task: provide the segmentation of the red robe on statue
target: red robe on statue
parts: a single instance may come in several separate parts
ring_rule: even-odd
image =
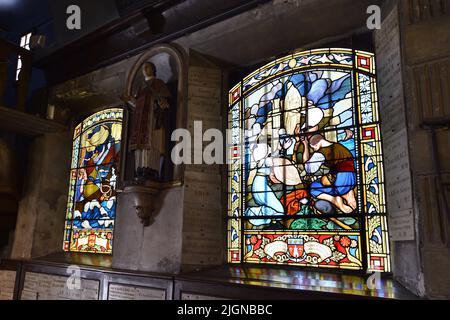
[[[134,120],[130,140],[130,150],[159,148],[165,144],[161,141],[152,141],[154,129],[155,130],[163,129],[165,113],[164,109],[160,107],[159,102],[160,99],[166,99],[170,97],[170,93],[167,87],[163,81],[155,78],[151,81],[146,81],[139,89],[136,96],[136,104],[134,112]]]

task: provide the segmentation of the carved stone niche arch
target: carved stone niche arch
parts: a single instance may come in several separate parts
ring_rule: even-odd
[[[150,61],[156,66],[157,74],[156,76],[165,82],[173,81],[175,76],[177,81],[176,88],[171,92],[176,91],[175,128],[186,128],[187,126],[187,62],[186,56],[182,48],[171,44],[159,44],[142,53],[131,68],[128,74],[125,85],[124,96],[134,96],[137,85],[142,74],[141,68],[144,62]],[[158,210],[156,203],[161,202],[162,190],[182,185],[184,180],[184,169],[183,165],[175,165],[168,158],[165,163],[170,163],[172,178],[170,181],[158,182],[148,181],[143,185],[135,185],[125,182],[124,188],[120,191],[131,197],[134,209],[141,222],[144,226],[148,226],[153,222]],[[170,157],[171,149],[167,150],[167,156]],[[171,132],[167,132],[168,139],[170,139]],[[128,116],[128,121],[130,121],[130,116]]]

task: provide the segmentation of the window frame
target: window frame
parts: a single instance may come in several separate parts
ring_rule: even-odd
[[[73,253],[101,254],[112,255],[113,253],[113,243],[118,201],[117,200],[117,195],[122,184],[124,163],[124,149],[126,145],[125,141],[126,137],[126,132],[127,110],[121,105],[115,105],[104,108],[100,108],[85,116],[81,120],[76,123],[72,132],[72,154],[70,162],[70,167],[68,199],[64,223],[63,251]],[[72,173],[87,166],[79,166],[80,157],[79,156],[79,152],[81,148],[81,138],[86,131],[94,127],[108,122],[121,123],[120,144],[120,149],[118,153],[118,162],[111,162],[111,165],[116,165],[117,175],[116,173],[115,190],[116,195],[115,202],[115,208],[114,219],[109,219],[114,221],[113,227],[111,229],[112,234],[111,245],[109,252],[95,252],[80,250],[72,250],[72,238],[73,228],[72,223],[74,219],[73,217],[75,198],[76,177],[74,183],[72,180]],[[104,114],[109,112],[115,112],[120,114],[120,118],[113,120],[111,118],[103,119],[94,123],[93,125],[88,125],[85,129],[83,124],[98,115]],[[76,139],[79,139],[78,148],[75,148],[76,143]],[[90,230],[97,230],[104,229],[106,228],[93,228]],[[70,200],[71,193],[73,190],[72,200]],[[72,166],[74,162],[76,162],[76,167]],[[76,153],[77,159],[73,160]],[[77,150],[78,153],[73,152]]]
[[[227,129],[232,129],[232,110],[238,103],[239,125],[240,130],[244,128],[243,114],[245,99],[270,81],[284,76],[316,70],[324,70],[349,71],[352,79],[351,91],[352,95],[352,116],[355,120],[351,128],[358,133],[355,146],[359,154],[356,158],[359,168],[356,174],[358,180],[367,179],[362,169],[366,152],[363,148],[362,131],[372,126],[375,132],[374,145],[380,151],[376,156],[378,160],[377,176],[381,187],[380,200],[384,211],[373,216],[367,212],[367,190],[359,190],[361,198],[358,207],[362,212],[358,214],[360,220],[359,235],[362,249],[360,253],[362,267],[354,270],[357,272],[372,271],[389,273],[391,271],[389,241],[387,221],[385,186],[381,129],[375,58],[373,53],[358,50],[341,48],[322,48],[294,53],[274,60],[255,70],[243,78],[229,90],[227,114]],[[226,214],[227,252],[227,260],[228,264],[261,265],[275,265],[292,266],[304,268],[316,268],[317,265],[297,265],[282,263],[246,262],[244,258],[245,254],[246,238],[244,234],[244,221],[249,219],[244,213],[247,182],[244,177],[244,160],[240,159],[240,170],[241,176],[239,196],[241,199],[238,207],[232,205],[231,193],[233,184],[230,172],[236,172],[229,160],[233,158],[233,152],[243,153],[245,149],[245,141],[241,134],[239,138],[240,146],[232,145],[227,148],[227,210]],[[302,56],[311,56],[315,54],[333,54],[335,53],[349,53],[352,57],[351,62],[347,66],[328,63],[299,65],[298,63],[286,71],[282,70],[259,80],[249,87],[245,87],[259,75],[280,63],[294,60]],[[372,112],[377,118],[369,123],[361,123],[362,115],[360,97],[362,96],[359,75],[369,76]],[[368,233],[369,223],[380,216],[380,224],[382,241],[381,245],[383,252],[379,255],[370,247],[372,240]],[[339,267],[331,268],[324,266],[320,270],[343,270],[351,272],[353,270]],[[367,187],[366,181],[357,182],[357,188]],[[237,216],[233,213],[237,207],[239,212]],[[294,230],[300,232],[309,232],[304,230]],[[232,234],[237,231],[237,238]],[[286,227],[283,231],[290,231]],[[282,219],[287,219],[286,214]],[[376,265],[378,260],[381,265]]]

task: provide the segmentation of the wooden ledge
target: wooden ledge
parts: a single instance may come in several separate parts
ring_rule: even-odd
[[[365,275],[327,272],[327,270],[317,271],[304,270],[296,268],[288,268],[254,265],[238,266],[225,265],[189,273],[181,273],[176,279],[185,292],[205,293],[213,287],[218,290],[240,294],[248,291],[258,295],[260,290],[264,291],[265,298],[274,299],[389,299],[405,299],[410,300],[418,298],[389,276],[382,276],[375,289],[369,289],[366,282],[369,275]]]
[[[63,132],[68,130],[67,127],[57,122],[45,119],[11,108],[0,106],[0,129],[9,132],[13,132],[27,136],[31,136],[33,137],[41,135],[48,133]]]

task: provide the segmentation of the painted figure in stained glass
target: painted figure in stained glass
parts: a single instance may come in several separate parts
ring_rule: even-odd
[[[107,227],[112,226],[115,213],[115,196],[116,170],[113,164],[118,162],[119,148],[121,129],[121,124],[115,123],[102,124],[86,131],[83,136],[81,156],[79,162],[81,167],[78,172],[78,179],[75,194],[74,228],[95,228],[100,226]]]
[[[321,176],[310,185],[311,195],[315,198],[327,201],[331,203],[344,213],[352,213],[356,208],[356,200],[354,190],[356,183],[356,178],[355,167],[353,157],[349,150],[340,144],[336,144],[326,140],[321,134],[315,134],[308,139],[304,137],[301,138],[304,146],[303,161],[307,174],[315,174],[322,166],[326,167],[328,173]],[[316,152],[310,157],[309,146]]]
[[[278,174],[279,172],[275,170],[274,161],[279,159],[272,158],[269,150],[270,146],[269,145],[260,143],[255,146],[252,155],[256,163],[256,173],[253,179],[251,189],[254,202],[257,206],[247,208],[246,215],[249,216],[272,216],[283,215],[285,210],[280,200],[276,196],[270,186],[270,183],[274,184],[278,184],[282,182],[278,178],[284,179]],[[270,222],[270,219],[255,219],[251,222],[256,225],[266,224]]]
[[[246,161],[248,181],[251,185],[251,195],[247,203],[246,216],[274,216],[284,214],[293,215],[330,213],[336,209],[344,213],[350,213],[356,208],[356,202],[353,191],[355,187],[355,174],[352,154],[341,142],[355,150],[352,131],[346,128],[353,124],[352,111],[350,76],[348,73],[334,71],[327,72],[321,71],[298,74],[274,82],[270,85],[263,88],[260,96],[257,91],[248,97],[248,102],[255,101],[252,107],[247,109],[245,120],[248,128],[253,135],[247,136],[247,152],[253,161]],[[254,147],[254,141],[263,139],[274,132],[278,135],[275,148],[269,147],[264,148],[259,144]],[[256,219],[251,222],[257,224],[269,224],[271,219]],[[268,148],[273,152],[263,151]]]

